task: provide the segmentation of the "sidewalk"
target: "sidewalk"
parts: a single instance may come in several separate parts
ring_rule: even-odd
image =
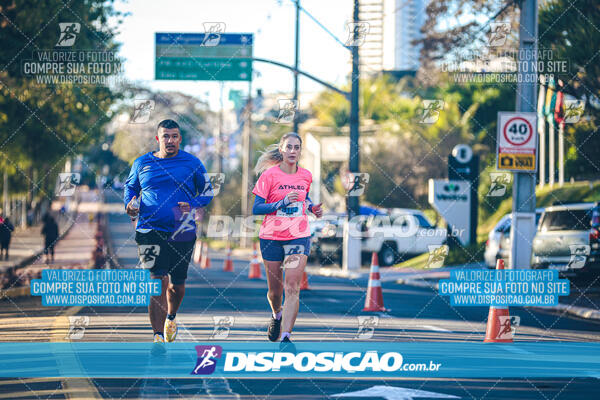
[[[44,245],[44,239],[41,233],[42,225],[38,225],[25,228],[16,228],[12,236],[9,251],[9,260],[0,260],[0,274],[11,268],[19,268],[30,263],[43,251]],[[59,234],[62,235],[73,225],[75,215],[66,215],[56,219],[59,226]]]
[[[10,260],[0,263],[0,297],[5,296],[11,297],[29,295],[29,283],[31,279],[40,278],[41,270],[53,268],[59,269],[70,268],[91,268],[93,263],[104,261],[102,233],[98,231],[98,222],[94,217],[91,221],[89,216],[95,216],[99,210],[100,201],[94,191],[82,193],[82,201],[76,206],[77,212],[57,219],[61,237],[55,246],[55,252],[54,263],[46,264],[43,252],[43,238],[40,233],[41,227],[37,226],[18,231],[13,236],[11,245]],[[101,257],[94,260],[94,252],[99,245],[100,252],[95,255]]]
[[[98,229],[98,222],[94,220],[90,222],[87,213],[80,213],[74,220],[70,229],[66,235],[59,241],[55,247],[55,258],[54,263],[47,264],[43,254],[36,257],[31,264],[18,269],[9,277],[3,276],[4,280],[10,279],[10,282],[3,282],[7,287],[0,292],[9,297],[25,295],[29,295],[29,284],[30,280],[39,278],[43,269],[89,268],[92,266],[92,257],[93,253],[96,248],[96,233]]]

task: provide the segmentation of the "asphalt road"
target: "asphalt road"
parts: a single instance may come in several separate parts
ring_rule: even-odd
[[[391,399],[440,398],[444,395],[468,399],[592,399],[600,386],[600,381],[594,378],[558,379],[249,379],[192,378],[185,379],[10,379],[0,380],[0,398],[173,398],[306,399],[329,398],[336,394],[361,392],[350,398],[387,398]],[[438,341],[483,341],[488,311],[485,307],[451,307],[447,298],[441,297],[431,290],[387,282],[383,284],[384,301],[389,312],[372,314],[379,318],[371,338],[358,338],[359,316],[368,315],[362,312],[367,279],[352,280],[341,278],[309,276],[310,289],[301,293],[300,311],[293,336],[295,341],[355,341],[358,347],[363,340],[425,342]],[[178,313],[179,341],[201,342],[211,340],[216,328],[214,317],[227,318],[232,323],[225,341],[265,341],[269,313],[264,276],[261,280],[248,280],[248,260],[234,261],[234,272],[224,272],[222,255],[213,251],[211,269],[203,270],[195,265],[190,266],[185,299]],[[44,341],[56,336],[56,315],[89,316],[88,323],[82,341],[108,341],[135,342],[152,340],[146,307],[74,307],[52,308],[42,307],[38,297],[0,302],[0,319],[3,325],[0,341]],[[529,308],[511,308],[511,315],[520,315],[521,323],[516,332],[516,341],[599,341],[600,323],[577,319]],[[137,254],[133,237],[133,226],[125,214],[109,214],[109,226],[115,250],[122,265],[131,268],[137,263]],[[426,392],[406,392],[407,388]]]

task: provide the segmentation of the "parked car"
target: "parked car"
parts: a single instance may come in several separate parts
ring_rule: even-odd
[[[485,244],[484,260],[486,264],[489,268],[495,268],[501,241],[505,227],[510,223],[511,213],[503,216],[489,233],[488,238]]]
[[[408,209],[393,209],[390,215],[391,223],[379,225],[377,220],[373,218],[366,224],[362,244],[362,252],[368,255],[374,252],[378,253],[379,262],[381,266],[388,266],[410,257],[429,252],[431,246],[438,246],[446,242],[447,234],[446,228],[439,228],[430,223],[420,210]]]
[[[559,270],[562,277],[594,277],[600,274],[599,244],[600,212],[598,203],[579,203],[553,206],[546,209],[541,218],[533,244],[532,268],[541,269],[549,268]]]
[[[320,261],[320,253],[319,249],[320,243],[319,239],[321,236],[324,228],[330,224],[336,222],[338,218],[342,218],[346,214],[340,213],[325,213],[322,217],[318,219],[313,216],[309,216],[309,221],[311,236],[311,246],[310,253],[307,259],[311,262],[316,261]]]
[[[412,209],[393,209],[389,215],[378,213],[374,215],[364,216],[363,221],[357,231],[361,232],[361,253],[363,261],[368,261],[373,252],[378,253],[379,263],[382,267],[395,264],[404,258],[428,252],[431,245],[440,245],[445,242],[447,232],[445,228],[438,228],[431,224],[421,211]],[[319,250],[324,260],[339,261],[342,255],[343,225],[330,224],[323,228],[319,242]]]
[[[486,248],[484,254],[484,259],[488,268],[495,268],[497,259],[503,259],[508,266],[510,256],[511,246],[510,234],[512,222],[512,214],[504,215],[489,234],[486,243]],[[535,222],[537,227],[544,209],[545,208],[537,208]]]
[[[317,235],[313,236],[313,241],[311,246],[314,246],[314,250],[318,261],[322,264],[341,263],[343,248],[343,234],[344,222],[346,217],[345,213],[324,215],[322,220],[326,222]],[[360,215],[364,218],[361,219],[361,226],[355,228],[359,230],[363,229],[368,217],[374,215],[386,215],[385,211],[372,207],[361,205],[359,211]]]

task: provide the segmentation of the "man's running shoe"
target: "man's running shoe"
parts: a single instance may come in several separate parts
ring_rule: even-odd
[[[289,352],[295,354],[297,353],[296,347],[292,341],[286,336],[280,343],[279,347],[280,351],[287,352]]]
[[[271,319],[270,323],[268,327],[268,337],[270,341],[275,342],[279,339],[281,327],[281,318],[277,319],[272,316]]]
[[[165,343],[165,340],[162,334],[156,333],[154,335],[154,343]]]
[[[175,319],[171,320],[166,318],[164,327],[165,335],[166,342],[174,342],[176,338],[177,334],[177,325]]]

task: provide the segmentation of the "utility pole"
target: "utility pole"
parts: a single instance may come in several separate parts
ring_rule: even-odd
[[[223,101],[224,81],[220,81],[220,107],[218,119],[218,136],[216,142],[217,157],[216,161],[216,173],[224,173],[223,168],[223,155],[224,151],[223,138],[223,128],[224,108]],[[215,205],[215,210],[216,214],[222,214],[221,201],[219,196],[214,197]]]
[[[7,168],[5,165],[3,173],[3,209],[4,215],[8,216],[12,216],[11,213],[10,201],[8,197],[9,192],[8,187],[8,177]]]
[[[248,90],[248,97],[246,105],[246,117],[245,126],[243,132],[243,141],[242,145],[243,151],[242,164],[243,162],[242,169],[243,174],[242,176],[241,213],[244,217],[248,217],[249,213],[249,209],[248,209],[250,189],[249,185],[250,177],[250,165],[251,143],[251,127],[252,105],[252,82],[250,79]],[[242,227],[241,247],[247,247],[248,243],[248,239],[243,226]]]
[[[540,83],[540,87],[538,95],[538,107],[537,105],[538,112],[538,116],[537,121],[538,125],[539,145],[539,187],[543,188],[545,184],[546,174],[545,175],[546,151],[545,126],[544,110],[545,98],[545,94],[544,85],[547,85],[543,74],[539,74]]]
[[[299,57],[299,30],[300,4],[300,0],[295,0],[296,10],[295,38],[295,53],[294,76],[294,92],[293,99],[296,105],[296,112],[293,118],[293,131],[299,134],[298,129],[299,129],[298,124],[299,102],[298,101],[298,79]]]
[[[512,246],[510,268],[526,269],[531,267],[532,244],[536,229],[535,220],[535,209],[536,205],[535,192],[535,174],[527,172],[515,172],[514,176],[512,214],[512,225],[510,236]],[[518,82],[516,100],[516,110],[522,112],[535,112],[536,101],[537,77],[536,71],[537,59],[538,18],[537,0],[522,0],[521,5],[519,43],[519,58],[522,54],[525,59],[520,59],[518,63]],[[549,171],[551,177],[553,172]]]
[[[359,150],[358,146],[359,142],[359,79],[360,75],[359,66],[359,55],[358,42],[360,33],[358,24],[359,22],[359,0],[354,0],[353,20],[354,24],[352,49],[351,99],[350,121],[350,141],[349,164],[349,170],[351,178],[359,172]],[[347,195],[347,220],[344,227],[343,258],[343,270],[355,270],[360,268],[361,262],[361,239],[355,235],[359,230],[355,226],[350,227],[350,222],[354,217],[359,215],[359,197]]]

